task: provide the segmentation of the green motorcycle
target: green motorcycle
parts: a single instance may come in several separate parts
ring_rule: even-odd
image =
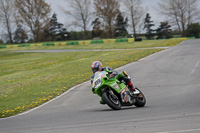
[[[120,77],[118,76],[114,77],[110,77],[110,75],[111,73],[104,71],[97,71],[94,76],[92,88],[92,92],[100,96],[107,105],[114,110],[120,110],[121,108],[121,106],[130,106],[134,105],[137,107],[144,107],[146,103],[146,99],[143,93],[137,88],[133,91],[130,91],[125,83],[125,82],[119,80]],[[124,74],[122,73],[123,74],[118,74],[120,75]]]

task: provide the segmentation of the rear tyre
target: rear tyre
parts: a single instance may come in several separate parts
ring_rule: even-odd
[[[134,105],[137,107],[144,107],[146,103],[146,99],[143,93],[137,88],[136,88],[140,93],[136,95],[135,101],[136,99],[136,101]]]
[[[119,99],[116,99],[117,96],[114,96],[107,91],[105,91],[104,93],[103,91],[102,97],[104,101],[108,106],[114,110],[120,110],[121,108],[121,103]]]

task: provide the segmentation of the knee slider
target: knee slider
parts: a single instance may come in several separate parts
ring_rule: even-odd
[[[125,75],[124,76],[128,77],[128,73],[127,75],[126,71],[121,72]]]

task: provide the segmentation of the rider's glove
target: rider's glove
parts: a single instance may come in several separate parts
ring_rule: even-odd
[[[114,74],[110,74],[110,78],[109,76],[110,79],[114,77],[115,75]]]
[[[93,87],[92,90],[93,94],[95,94],[95,89]]]
[[[114,73],[110,74],[110,78],[109,76],[110,79],[116,76],[117,75],[113,72]]]

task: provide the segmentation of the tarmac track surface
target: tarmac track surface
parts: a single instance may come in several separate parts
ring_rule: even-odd
[[[92,94],[90,83],[89,81],[71,89],[71,90],[59,97],[35,109],[16,116],[4,119],[0,119],[0,133],[101,133],[105,132],[114,133],[120,133],[124,132],[129,133],[200,133],[200,40],[196,39],[197,40],[189,40],[176,46],[152,55],[133,63],[131,63],[116,70],[121,71],[125,70],[132,78],[132,80],[136,86],[142,90],[146,97],[147,101],[146,106],[142,108],[130,107],[123,107],[123,109],[119,111],[113,111],[106,105],[100,105],[99,102],[100,98],[96,95]]]

